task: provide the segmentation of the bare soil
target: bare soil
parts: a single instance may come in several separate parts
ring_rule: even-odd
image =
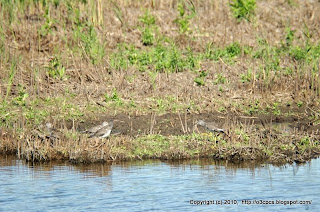
[[[191,114],[187,112],[183,114],[177,113],[169,113],[160,115],[156,114],[138,115],[139,116],[121,113],[114,116],[106,115],[100,115],[97,120],[90,120],[84,121],[73,126],[73,122],[68,122],[66,125],[68,129],[75,128],[80,131],[102,123],[104,121],[114,120],[114,124],[113,133],[131,136],[135,137],[140,135],[157,134],[163,135],[165,136],[189,134],[193,132],[200,133],[198,132],[206,132],[201,126],[196,126],[196,122],[199,120],[204,120],[210,122],[215,122],[219,127],[229,131],[234,126],[244,125],[259,128],[270,128],[274,125],[280,125],[278,124],[288,125],[289,130],[309,133],[314,134],[319,134],[320,127],[318,125],[314,125],[309,120],[296,117],[275,117],[271,115],[249,116],[238,116],[235,114],[230,114],[226,115],[221,113],[209,113]]]

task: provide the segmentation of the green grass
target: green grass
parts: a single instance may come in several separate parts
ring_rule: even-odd
[[[107,103],[111,102],[115,104],[117,106],[121,106],[123,105],[123,101],[119,95],[116,89],[113,89],[113,92],[110,94],[105,94],[105,102]]]
[[[147,46],[149,45],[153,45],[155,41],[155,36],[156,24],[155,17],[151,15],[149,11],[146,11],[144,15],[139,18],[140,22],[142,23],[141,32],[141,40],[142,44]]]
[[[92,25],[88,25],[87,24],[83,25],[80,25],[76,27],[75,26],[74,36],[75,40],[77,40],[79,44],[79,48],[83,51],[83,56],[90,60],[92,64],[96,64],[100,63],[103,59],[105,55],[104,46],[105,44],[101,42],[98,38],[94,28]]]
[[[130,67],[134,67],[141,71],[174,72],[180,72],[190,70],[194,70],[199,62],[199,58],[195,55],[193,55],[192,49],[187,49],[187,51],[180,50],[174,43],[170,42],[163,42],[163,43],[143,49],[138,49],[131,45],[124,44],[120,44],[116,52],[111,55],[110,60],[111,67],[116,70],[124,70]]]
[[[49,76],[55,78],[53,79],[58,79],[62,80],[67,78],[67,77],[65,73],[65,68],[62,64],[61,61],[62,60],[58,58],[60,57],[54,57],[50,62],[48,68],[47,66]]]
[[[186,2],[187,1],[182,1],[178,3],[177,8],[178,13],[178,17],[174,22],[178,25],[179,31],[181,34],[185,34],[189,32],[190,30],[190,20],[196,16],[196,10],[194,5],[192,1]]]
[[[232,0],[230,4],[231,9],[234,17],[238,20],[240,21],[244,19],[250,21],[253,16],[255,15],[256,1],[257,0]]]

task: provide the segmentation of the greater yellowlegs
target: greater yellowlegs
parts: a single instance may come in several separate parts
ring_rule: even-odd
[[[45,136],[48,138],[55,139],[59,139],[63,137],[63,134],[58,130],[54,128],[53,127],[52,123],[46,123],[46,127],[47,129],[48,135]]]
[[[105,138],[109,136],[110,136],[113,126],[113,121],[111,121],[106,123],[109,123],[98,130],[94,133],[92,133],[89,137],[89,138],[96,137],[101,138]]]
[[[216,123],[212,122],[206,122],[202,120],[199,120],[197,123],[197,125],[199,125],[205,128],[207,128],[205,129],[211,132],[214,132],[225,133],[225,130],[221,128],[216,127]]]
[[[104,123],[94,126],[91,128],[87,130],[83,131],[83,133],[87,133],[91,135],[95,133],[100,129],[103,127],[107,126],[108,125],[110,124],[106,121],[102,122]]]

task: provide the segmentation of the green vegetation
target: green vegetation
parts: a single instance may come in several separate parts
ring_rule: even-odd
[[[232,0],[232,3],[230,3],[231,9],[235,18],[239,20],[245,19],[249,21],[255,13],[256,4],[256,0]]]
[[[198,63],[199,59],[194,57],[191,49],[186,52],[182,52],[174,43],[170,42],[163,42],[163,45],[159,44],[146,49],[141,50],[129,45],[124,44],[119,46],[116,53],[112,53],[110,63],[112,68],[117,70],[121,70],[126,69],[130,67],[135,67],[141,71],[154,70],[158,72],[180,72],[188,70],[192,70],[196,68],[196,63]]]
[[[186,1],[182,1],[178,3],[177,8],[179,15],[177,19],[175,21],[179,27],[179,31],[182,35],[183,34],[187,33],[190,29],[190,20],[195,17],[196,13],[195,6],[192,1],[190,1],[187,3]]]
[[[105,94],[105,102],[112,102],[116,104],[116,106],[120,106],[123,105],[123,102],[119,96],[119,95],[116,89],[114,89],[111,95]]]
[[[156,28],[155,21],[155,17],[151,15],[150,15],[149,11],[146,11],[144,15],[145,16],[140,17],[139,19],[142,23],[144,26],[142,29],[141,40],[144,46],[145,45],[153,45],[154,43],[155,38],[154,33],[156,32],[154,32]]]
[[[57,78],[63,80],[61,79],[65,79],[65,68],[61,63],[59,59],[60,58],[55,57],[50,61],[48,69],[48,73],[50,77]]]
[[[226,84],[227,82],[226,76],[225,78],[221,73],[218,73],[216,76],[215,81],[214,79],[214,84]]]
[[[199,72],[199,76],[194,79],[194,81],[195,81],[197,85],[202,86],[206,85],[205,84],[205,77],[207,76],[207,72],[206,70],[202,70]]]

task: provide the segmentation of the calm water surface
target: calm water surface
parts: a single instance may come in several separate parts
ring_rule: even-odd
[[[0,157],[0,211],[154,211],[263,211],[267,210],[278,211],[288,210],[293,211],[320,211],[320,159],[315,159],[305,165],[289,165],[275,166],[267,164],[236,164],[224,163],[207,160],[197,160],[177,162],[159,161],[149,161],[113,164],[73,165],[66,163],[32,164],[10,157]],[[287,205],[285,201],[294,201],[292,205]]]

